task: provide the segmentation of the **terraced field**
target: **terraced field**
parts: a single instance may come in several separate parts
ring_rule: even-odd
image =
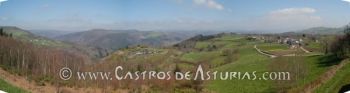
[[[236,72],[251,72],[256,71],[257,75],[258,76],[267,71],[286,71],[290,72],[291,76],[291,81],[258,80],[215,80],[206,82],[205,85],[206,91],[212,91],[220,93],[237,92],[255,93],[284,92],[300,92],[304,86],[313,81],[317,79],[319,75],[325,72],[329,69],[329,66],[322,66],[322,59],[326,56],[319,55],[315,55],[307,54],[300,49],[296,50],[290,50],[286,45],[276,44],[263,43],[258,41],[252,41],[244,40],[244,38],[239,38],[232,36],[233,39],[228,39],[228,35],[227,37],[214,39],[215,40],[219,40],[227,43],[222,43],[221,47],[238,49],[239,52],[235,55],[239,55],[238,59],[230,63],[216,67],[211,69],[211,71]],[[298,55],[310,55],[308,56],[282,56],[275,58],[270,58],[266,56],[260,54],[252,47],[257,44],[262,49],[269,52],[276,53],[283,53],[279,55],[286,55],[292,53]],[[212,53],[198,52],[192,52],[184,55],[187,59],[194,58],[189,61],[192,61],[200,59],[206,55],[210,55]],[[215,55],[212,54],[212,58],[208,59],[215,59]],[[206,43],[204,43],[198,44],[202,46]]]

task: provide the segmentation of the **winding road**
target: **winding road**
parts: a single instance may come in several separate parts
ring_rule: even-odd
[[[262,54],[263,55],[269,56],[271,58],[276,58],[277,56],[276,55],[268,54],[268,53],[263,51],[258,48],[257,49],[257,45],[254,45],[254,47],[258,53]]]

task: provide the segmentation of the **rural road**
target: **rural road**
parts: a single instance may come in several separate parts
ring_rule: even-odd
[[[276,55],[268,54],[265,52],[264,52],[258,48],[257,49],[257,45],[254,45],[254,47],[258,53],[259,52],[261,54],[268,56],[271,58],[273,58],[278,57]]]

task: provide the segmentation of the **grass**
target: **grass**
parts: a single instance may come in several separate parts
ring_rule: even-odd
[[[307,47],[312,48],[321,48],[322,46],[322,44],[321,43],[311,42],[307,45]]]
[[[218,40],[231,40],[230,42],[222,41],[226,43],[223,48],[237,48],[239,51],[239,56],[238,60],[228,64],[212,69],[211,71],[238,72],[250,72],[257,71],[257,76],[260,76],[262,72],[271,71],[271,67],[274,60],[259,54],[254,50],[253,45],[257,44],[260,49],[267,51],[284,51],[289,49],[286,45],[266,43],[262,43],[250,41],[247,41],[239,39],[229,39],[226,36],[225,39],[215,39]],[[320,66],[320,60],[318,60],[324,56],[315,56],[309,55],[311,56],[287,57],[280,57],[282,60],[282,64],[286,66],[275,71],[291,71],[295,74],[293,81],[288,81],[291,83],[285,83],[289,87],[284,91],[291,90],[300,90],[304,86],[309,83],[318,78],[318,76],[327,71],[329,67]],[[230,92],[239,93],[245,92],[246,93],[263,93],[278,92],[281,90],[275,87],[280,87],[272,80],[266,80],[268,81],[262,80],[212,80],[214,81],[209,81],[205,83],[205,88],[211,91],[222,93],[226,93]],[[212,61],[213,64],[218,63],[223,60],[220,58],[215,58]],[[280,68],[280,65],[275,65]],[[294,52],[298,54],[300,52]],[[299,74],[303,72],[305,74]]]
[[[215,38],[214,40],[218,40],[227,41],[234,41],[240,39],[242,39],[242,36],[236,35],[227,35],[223,36],[219,38]]]
[[[323,46],[322,48],[322,43],[310,42],[309,41],[308,45],[304,46],[306,47],[303,47],[310,51],[315,52],[322,52],[323,48],[322,50]]]
[[[207,48],[209,44],[210,46],[210,43],[208,42],[197,42],[195,48],[199,49],[203,48]]]
[[[230,72],[228,71],[237,72],[250,72],[257,71],[257,73],[267,71],[267,65],[270,63],[269,58],[259,54],[254,50],[253,45],[257,43],[257,42],[248,41],[240,36],[231,36],[227,35],[225,36],[213,39],[215,41],[211,43],[208,41],[204,41],[196,43],[196,48],[206,48],[210,44],[216,45],[218,48],[218,50],[211,51],[193,52],[187,53],[181,56],[182,60],[193,62],[197,62],[203,60],[208,61],[210,65],[217,67],[210,70],[215,71]],[[270,92],[271,83],[270,81],[260,80],[252,81],[254,80],[212,80],[214,81],[209,81],[205,83],[205,89],[208,89],[210,91],[214,91],[219,93],[236,92],[238,93],[243,92],[253,93],[260,92]],[[239,58],[232,62],[225,65],[220,66],[220,64],[223,64],[225,57],[221,56],[221,52],[226,49],[239,49]],[[260,90],[256,90],[257,87]]]
[[[325,56],[314,54],[305,54],[304,52],[296,51],[292,51],[285,45],[274,43],[264,43],[256,41],[250,41],[238,36],[224,36],[206,41],[197,42],[195,48],[199,49],[204,48],[204,50],[200,51],[196,50],[186,53],[180,54],[175,58],[179,57],[180,60],[196,63],[202,62],[209,63],[213,68],[210,69],[210,71],[226,72],[250,72],[256,71],[256,75],[258,78],[261,77],[263,72],[276,71],[289,71],[294,75],[293,80],[283,84],[288,87],[281,87],[286,91],[294,91],[297,93],[306,85],[315,80],[321,75],[328,70],[329,66],[321,66],[321,62],[320,58]],[[212,92],[223,93],[263,93],[280,92],[281,86],[280,88],[278,82],[271,80],[242,80],[235,79],[231,80],[217,80],[205,81],[204,85],[204,91],[208,90],[208,91]],[[136,62],[147,62],[150,64],[157,64],[159,68],[170,67],[169,64],[173,64],[171,60],[168,62],[163,60],[168,56],[160,56],[155,55],[145,58],[142,57],[131,59],[127,62],[132,62],[133,59]],[[258,45],[258,47],[265,51],[274,52],[290,53],[295,53],[308,56],[277,57],[279,58],[279,60],[270,58],[260,54],[254,49],[253,45]],[[222,56],[222,52],[226,49],[238,49],[237,58],[233,61],[226,64],[225,61],[225,56]],[[345,74],[334,80],[335,85],[332,83],[324,87],[332,87],[329,90],[337,88],[347,82],[343,83],[340,81],[346,81],[343,79],[349,78],[349,74]],[[177,65],[184,70],[189,70],[192,68],[197,67],[186,63],[178,63]],[[217,49],[209,50],[205,49],[209,45],[213,45],[217,46]],[[349,73],[350,69],[346,69],[339,73]],[[324,88],[323,89],[318,91],[324,91]],[[184,92],[183,90],[178,92]],[[188,91],[194,92],[190,90]]]
[[[191,62],[196,62],[200,57],[200,53],[196,52],[189,52],[191,53],[184,54],[181,58],[181,60],[183,60]]]
[[[284,50],[288,49],[288,46],[283,44],[269,43],[264,43],[266,44],[261,44],[257,47],[260,48],[261,50],[268,51],[273,51]]]
[[[300,68],[292,74],[296,74],[296,76],[294,76],[295,80],[291,86],[292,87],[288,91],[297,92],[303,89],[305,85],[306,85],[317,79],[319,76],[326,72],[329,68],[330,67],[325,66],[320,66],[320,58],[324,57],[322,56],[300,56],[298,57],[284,57],[286,62],[290,63],[293,62],[293,64],[299,64],[299,65],[295,66]],[[293,59],[298,59],[294,61]],[[299,67],[300,66],[302,67]]]
[[[350,84],[350,64],[346,64],[346,65],[336,72],[335,76],[330,80],[328,81],[324,84],[317,88],[314,92],[317,93],[338,93],[339,89],[343,86],[349,84]]]
[[[220,56],[221,52],[222,51],[206,51],[202,52],[192,52],[184,54],[180,59],[182,60],[196,63],[202,61],[209,60],[213,60],[211,59],[216,58]]]
[[[209,64],[212,66],[216,67],[221,65],[225,63],[224,59],[226,58],[223,57],[219,57],[217,58],[213,58],[215,59],[211,60]]]
[[[269,63],[270,59],[264,56],[259,54],[253,49],[253,45],[245,45],[247,46],[240,47],[240,51],[239,52],[240,56],[238,60],[232,63],[213,69],[211,70],[214,71],[237,72],[250,72],[257,71],[257,76],[261,75],[261,72],[263,72],[267,71],[267,68],[266,68]],[[208,84],[205,85],[209,90],[214,91],[220,93],[226,93],[230,92],[235,93],[240,93],[244,92],[249,93],[270,92],[272,92],[268,89],[270,89],[271,83],[270,81],[260,80],[214,80],[206,83]]]
[[[30,93],[26,91],[17,87],[13,86],[9,84],[5,81],[2,79],[0,79],[0,90],[10,93]]]
[[[295,90],[297,91],[307,84],[318,78],[318,76],[328,70],[328,67],[323,67],[319,65],[319,58],[323,56],[308,56],[306,57],[297,57],[299,58],[291,57],[281,57],[285,63],[280,63],[285,65],[286,68],[279,69],[276,71],[296,71],[291,74],[297,74],[297,76],[290,78],[295,78],[295,81],[290,81],[293,83],[287,83],[287,86],[291,86],[291,91]],[[225,71],[233,71],[248,72],[257,71],[257,77],[261,72],[270,71],[271,63],[275,59],[271,59],[256,53],[256,51],[251,48],[252,44],[247,46],[241,47],[240,52],[240,56],[238,60],[233,63],[229,64],[214,69],[212,70]],[[265,92],[275,92],[279,90],[273,88],[279,85],[274,85],[274,81],[254,80],[256,81],[248,80],[215,80],[207,83],[206,87],[209,89],[219,93],[236,92],[258,93]],[[300,73],[305,73],[304,76],[299,74]],[[297,58],[299,60],[293,60]],[[295,65],[299,63],[301,65]],[[304,67],[297,67],[302,66]]]

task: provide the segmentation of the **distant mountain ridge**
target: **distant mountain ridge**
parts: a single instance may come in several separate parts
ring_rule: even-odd
[[[13,26],[0,26],[0,29],[3,29],[4,32],[8,34],[11,34],[14,39],[30,43],[38,46],[47,47],[57,48],[65,50],[71,52],[73,52],[85,54],[90,56],[93,58],[97,58],[102,56],[99,50],[93,47],[83,46],[72,43],[64,42],[56,40],[51,39],[47,37],[42,36],[35,34],[34,34],[28,30],[26,30]]]
[[[323,27],[316,27],[307,29],[304,30],[296,31],[296,33],[308,34],[312,34],[325,35],[336,35],[343,34],[343,29],[345,28],[339,27],[341,28],[337,28]]]
[[[127,30],[110,30],[98,29],[94,29],[92,30],[87,31],[72,33],[57,37],[56,39],[64,41],[83,45],[95,47],[105,50],[111,53],[112,52],[121,48],[124,48],[129,46],[138,45],[146,45],[156,47],[171,45],[191,37],[195,35],[193,34],[178,32],[163,32],[149,31]]]
[[[53,30],[27,30],[34,34],[45,37],[53,39],[56,37],[67,34],[72,33],[74,32],[72,31],[67,31]]]

